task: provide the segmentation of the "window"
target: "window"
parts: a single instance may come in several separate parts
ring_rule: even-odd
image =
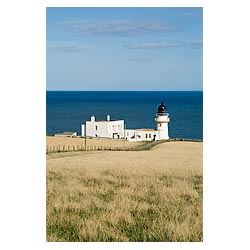
[[[146,138],[148,138],[148,134],[146,132]]]
[[[97,130],[97,126],[95,126],[96,131]]]
[[[151,138],[151,134],[149,134],[149,138]]]

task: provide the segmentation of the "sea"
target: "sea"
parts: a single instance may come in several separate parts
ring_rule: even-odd
[[[46,91],[46,131],[47,135],[52,135],[56,133],[66,132],[76,132],[79,136],[81,132],[81,124],[90,120],[91,115],[95,115],[96,120],[106,120],[106,116],[109,114],[112,120],[117,120],[121,119],[125,120],[125,124],[127,129],[146,128],[156,129],[156,124],[155,119],[158,105],[163,102],[167,108],[170,117],[169,130],[169,134],[170,138],[198,139],[203,140],[203,91]]]

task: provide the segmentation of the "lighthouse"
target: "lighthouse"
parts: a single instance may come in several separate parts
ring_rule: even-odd
[[[170,121],[169,115],[166,111],[167,109],[165,105],[162,103],[158,106],[155,120],[157,124],[157,129],[148,128],[144,128],[132,129],[125,128],[125,120],[115,120],[111,119],[110,115],[107,115],[107,120],[96,120],[95,116],[92,114],[90,121],[86,121],[86,123],[81,125],[82,127],[82,136],[102,138],[124,139],[130,141],[152,141],[165,140],[169,139],[168,124]]]
[[[162,102],[158,107],[155,120],[157,124],[157,129],[159,132],[159,138],[160,140],[169,139],[168,128],[168,124],[170,121],[169,114],[165,111],[167,111],[166,107]]]

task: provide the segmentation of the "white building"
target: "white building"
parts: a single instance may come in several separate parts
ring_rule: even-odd
[[[124,120],[110,120],[110,115],[107,115],[107,119],[104,121],[96,121],[94,115],[92,116],[90,121],[86,121],[86,124],[81,125],[82,132],[82,136],[96,137],[117,138],[124,138],[130,141],[153,141],[158,140],[169,139],[168,128],[168,124],[170,121],[169,115],[166,111],[166,107],[162,102],[158,107],[155,120],[157,124],[157,129],[126,129],[124,125]]]
[[[95,117],[93,114],[90,121],[86,121],[86,124],[82,124],[81,127],[82,133],[82,137],[83,135],[84,137],[86,132],[86,136],[92,137],[117,138],[117,139],[125,137],[124,136],[124,120],[110,120],[110,115],[107,115],[107,119],[106,120],[96,121]]]

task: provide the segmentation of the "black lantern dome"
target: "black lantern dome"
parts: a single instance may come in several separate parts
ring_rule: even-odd
[[[160,115],[165,115],[166,113],[166,107],[163,103],[162,101],[161,103],[158,107],[158,109],[157,114]]]

